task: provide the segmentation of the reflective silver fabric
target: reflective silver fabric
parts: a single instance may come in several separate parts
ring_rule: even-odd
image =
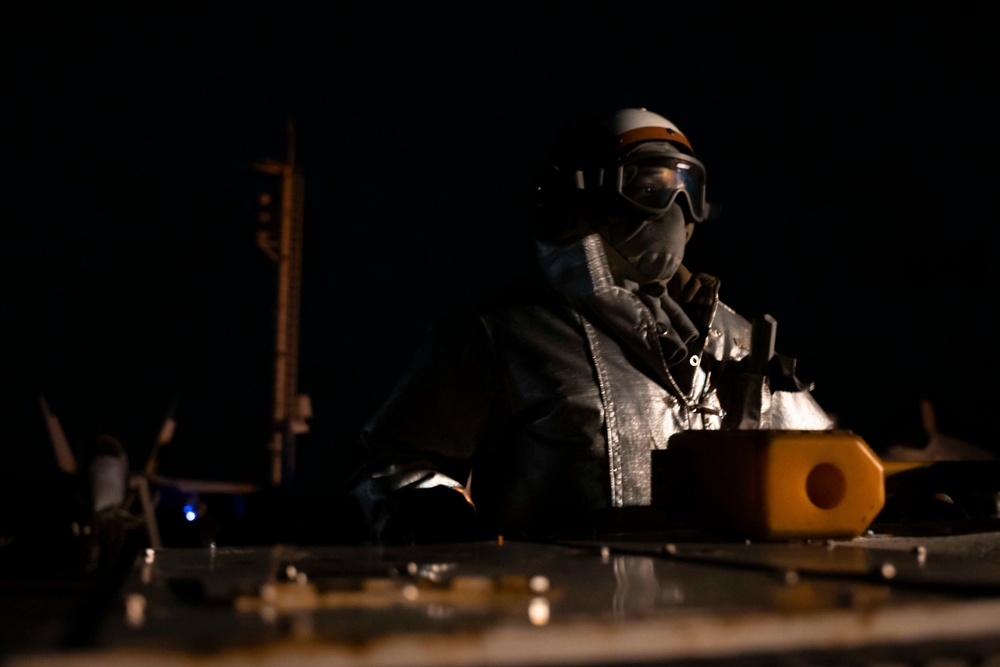
[[[652,314],[634,294],[615,283],[599,236],[593,235],[566,247],[539,246],[540,280],[506,296],[457,313],[434,326],[410,370],[361,434],[370,459],[358,494],[374,518],[384,509],[386,499],[416,485],[441,484],[462,490],[474,478],[469,490],[480,518],[495,532],[513,536],[589,531],[592,513],[609,508],[649,505],[651,498],[650,451],[665,448],[671,435],[683,429],[758,428],[826,429],[834,425],[806,388],[786,377],[783,388],[772,389],[772,378],[748,375],[744,361],[749,353],[751,323],[719,301],[691,316],[702,334],[680,363],[667,367]]]

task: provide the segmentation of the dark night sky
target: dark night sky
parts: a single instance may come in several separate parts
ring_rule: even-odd
[[[9,342],[5,379],[15,436],[7,452],[39,451],[36,394],[45,392],[75,444],[100,429],[119,434],[135,462],[144,459],[170,401],[178,400],[178,431],[165,463],[176,476],[263,480],[269,409],[275,267],[254,244],[255,181],[245,170],[255,159],[284,157],[285,121],[294,120],[306,195],[300,389],[314,400],[313,431],[299,440],[305,481],[337,489],[357,430],[390,389],[429,322],[448,309],[515,276],[531,262],[532,178],[557,127],[569,118],[622,106],[645,106],[675,121],[691,139],[708,172],[709,198],[723,205],[722,217],[696,229],[686,264],[721,277],[723,299],[749,318],[768,312],[778,321],[778,349],[799,359],[799,370],[824,406],[875,446],[893,443],[912,425],[920,396],[935,399],[945,431],[994,449],[991,414],[998,399],[990,313],[995,294],[996,44],[988,3],[867,3],[794,4],[608,3],[587,11],[577,2],[519,11],[506,6],[469,4],[458,10],[342,6],[313,16],[272,5],[236,5],[224,12],[55,10],[38,3],[7,3],[1,21],[7,176],[0,311]]]

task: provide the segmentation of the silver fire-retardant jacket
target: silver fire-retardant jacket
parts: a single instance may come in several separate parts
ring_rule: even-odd
[[[454,315],[435,325],[410,369],[361,433],[367,459],[354,490],[376,536],[402,504],[415,500],[423,490],[448,487],[462,492],[475,506],[477,519],[493,534],[528,537],[592,532],[594,515],[612,508],[647,506],[651,503],[651,450],[666,448],[671,435],[685,429],[755,428],[829,429],[833,423],[794,374],[794,360],[775,355],[765,375],[748,373],[751,323],[719,301],[716,293],[710,304],[685,309],[700,333],[683,360],[667,366],[651,311],[630,291],[615,283],[599,235],[591,235],[567,246],[539,246],[542,285]]]

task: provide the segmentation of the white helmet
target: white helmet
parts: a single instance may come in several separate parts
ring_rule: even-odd
[[[570,188],[582,193],[598,196],[605,206],[625,206],[646,214],[661,214],[677,201],[682,207],[689,222],[700,222],[709,216],[709,206],[705,197],[705,168],[695,157],[691,143],[676,125],[662,116],[642,108],[625,108],[603,116],[590,117],[566,127],[556,141],[550,159],[550,182],[542,186],[552,189]]]
[[[617,137],[617,148],[625,148],[634,144],[647,141],[665,141],[673,143],[686,151],[689,155],[694,156],[694,151],[687,137],[669,120],[644,108],[628,108],[618,110],[607,116],[598,118],[597,122],[604,127],[612,134]]]

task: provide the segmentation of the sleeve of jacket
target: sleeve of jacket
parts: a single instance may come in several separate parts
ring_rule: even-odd
[[[466,487],[473,457],[489,427],[497,394],[497,378],[489,336],[479,316],[465,309],[436,323],[428,332],[412,362],[384,404],[361,430],[363,464],[356,474],[353,489],[368,522],[372,538],[382,542],[423,541],[464,538],[475,531],[475,510]]]
[[[737,429],[749,428],[827,430],[834,427],[833,421],[812,395],[812,384],[803,382],[796,374],[796,359],[774,352],[759,372],[751,372],[752,323],[721,302],[719,302],[714,325],[715,336],[710,336],[705,352],[720,363],[721,367],[715,375],[720,400],[725,411],[724,428]]]

